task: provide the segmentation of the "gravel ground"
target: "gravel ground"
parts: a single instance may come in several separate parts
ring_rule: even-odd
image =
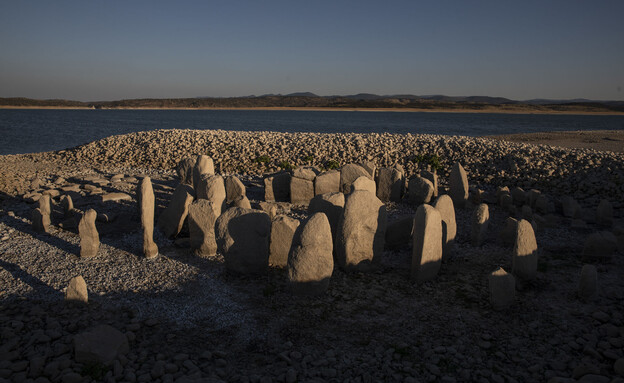
[[[610,260],[596,261],[600,294],[588,303],[576,298],[585,238],[599,229],[592,214],[599,199],[608,198],[615,207],[614,234],[623,233],[624,154],[567,149],[471,138],[422,135],[293,134],[174,130],[139,133],[113,137],[59,152],[0,157],[0,186],[4,194],[0,216],[0,382],[47,381],[185,382],[216,381],[250,382],[345,381],[463,382],[624,381],[624,278],[623,249]],[[497,237],[509,213],[490,203],[490,224],[486,243],[480,247],[470,246],[470,219],[475,204],[457,211],[458,235],[454,256],[445,261],[437,278],[418,287],[409,280],[411,249],[387,250],[376,273],[346,273],[335,269],[327,294],[313,298],[292,297],[287,288],[285,270],[271,269],[266,276],[249,278],[226,275],[220,254],[206,260],[192,256],[188,249],[156,234],[161,256],[151,261],[141,257],[141,232],[134,191],[141,176],[151,175],[160,212],[177,184],[172,167],[180,159],[195,152],[213,156],[217,172],[239,175],[247,187],[248,197],[255,206],[263,197],[261,173],[277,170],[283,160],[293,165],[372,160],[379,166],[401,163],[409,174],[416,174],[435,155],[439,157],[441,183],[444,188],[450,167],[457,159],[465,165],[471,185],[491,193],[498,186],[537,188],[555,201],[564,194],[576,197],[584,208],[581,224],[556,213],[536,233],[540,254],[537,280],[520,285],[513,307],[501,313],[491,309],[486,275],[500,266],[511,270],[511,251]],[[94,208],[101,216],[97,223],[102,245],[96,258],[79,259],[79,238],[74,228],[58,226],[63,220],[58,197],[54,198],[53,228],[50,234],[35,233],[29,220],[37,194],[51,188],[71,195],[78,209]],[[103,322],[127,334],[131,350],[109,366],[82,365],[73,359],[72,336]],[[63,303],[63,292],[70,278],[81,274],[89,286],[89,307],[73,307]],[[388,203],[390,220],[415,212],[413,205]],[[102,202],[102,193],[125,192],[133,199]],[[304,206],[289,206],[291,216],[305,217]],[[254,161],[267,155],[268,162]]]

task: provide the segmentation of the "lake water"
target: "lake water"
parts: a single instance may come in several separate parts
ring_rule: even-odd
[[[210,110],[20,110],[0,109],[0,154],[16,154],[66,149],[108,136],[140,131],[163,129],[211,129],[257,131],[337,133],[341,132],[419,134],[419,133],[475,136],[516,133],[582,130],[624,130],[624,116],[574,115],[452,113],[320,111]]]

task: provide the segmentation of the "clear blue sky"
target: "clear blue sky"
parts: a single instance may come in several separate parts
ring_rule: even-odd
[[[88,101],[149,97],[239,96],[308,91],[321,95],[367,93],[400,94],[490,95],[518,99],[541,98],[578,98],[624,100],[624,0],[510,1],[363,1],[321,0],[256,1],[14,1],[0,0],[0,97],[61,98]]]

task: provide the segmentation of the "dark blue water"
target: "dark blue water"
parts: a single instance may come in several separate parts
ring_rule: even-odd
[[[485,114],[481,113],[426,113],[404,112],[300,111],[212,110],[0,110],[0,154],[14,154],[66,149],[108,136],[140,131],[163,129],[208,129],[291,132],[307,132],[408,133],[416,134],[421,133],[476,136],[499,134],[577,130],[624,130],[624,116],[576,115]]]

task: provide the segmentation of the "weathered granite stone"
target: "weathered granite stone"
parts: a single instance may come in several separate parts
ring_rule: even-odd
[[[42,214],[50,216],[52,211],[51,206],[51,198],[49,194],[44,193],[40,198],[38,201],[39,205],[39,208]]]
[[[215,233],[217,245],[225,260],[226,270],[233,273],[242,274],[262,274],[268,270],[269,242],[271,227],[271,222],[268,215],[261,211],[233,207],[224,212],[215,222]]]
[[[92,209],[88,209],[85,213],[79,223],[78,227],[80,239],[80,258],[90,258],[96,255],[99,249],[100,245],[99,235],[95,223],[97,215],[96,211]]]
[[[176,166],[176,171],[180,179],[180,183],[188,185],[193,186],[193,170],[195,166],[197,161],[197,156],[189,157],[180,160]]]
[[[540,190],[534,189],[530,189],[526,194],[526,200],[525,202],[532,208],[536,208],[537,199],[538,199],[541,194]]]
[[[614,234],[608,231],[602,231],[590,234],[585,242],[582,254],[584,259],[607,259],[611,258],[617,249],[617,239]]]
[[[236,200],[231,201],[231,206],[235,207],[239,207],[247,209],[251,209],[251,204],[249,200],[246,196],[240,196],[235,199]]]
[[[561,200],[563,212],[564,216],[571,218],[579,218],[581,215],[581,208],[577,201],[573,198],[569,196],[564,196]]]
[[[469,194],[469,187],[466,173],[464,169],[460,163],[455,163],[452,168],[450,173],[449,180],[449,194],[453,201],[455,207],[459,208],[463,208],[468,200]]]
[[[525,220],[520,220],[516,229],[514,249],[512,255],[512,271],[515,276],[522,279],[529,280],[535,278],[537,272],[538,256],[538,249],[533,228],[531,224]]]
[[[290,191],[291,203],[299,205],[308,205],[310,201],[314,196],[314,185],[313,181],[301,178],[292,177],[290,181]]]
[[[528,221],[532,221],[533,219],[533,212],[530,206],[526,204],[522,206],[521,213],[522,218]]]
[[[500,197],[499,201],[500,206],[503,210],[510,211],[514,207],[513,204],[513,199],[510,193],[502,193]]]
[[[314,182],[315,195],[319,195],[329,193],[340,192],[340,171],[336,170],[331,170],[320,174],[315,177]]]
[[[596,223],[601,226],[610,227],[613,225],[613,207],[611,203],[606,199],[602,199],[599,204],[596,211]]]
[[[440,214],[434,207],[424,204],[419,206],[414,218],[413,231],[413,243],[411,273],[411,278],[419,284],[429,281],[435,278],[440,268],[443,254],[442,233],[442,223]]]
[[[414,220],[412,216],[404,216],[406,217],[399,218],[393,221],[388,224],[385,236],[385,246],[389,249],[397,249],[409,245],[412,238],[413,222]]]
[[[111,193],[106,193],[101,196],[101,201],[104,202],[128,201],[132,200],[132,198],[129,194],[118,192],[115,192]]]
[[[153,239],[154,223],[155,198],[150,177],[144,177],[139,184],[139,187],[137,200],[140,201],[140,214],[143,233],[143,251],[146,258],[151,259],[158,256],[158,248]]]
[[[543,214],[547,214],[549,212],[550,208],[549,209],[550,202],[547,196],[541,193],[536,197],[535,206],[535,210],[539,213]]]
[[[472,225],[471,236],[471,240],[472,246],[476,247],[481,246],[484,242],[486,238],[489,224],[489,209],[487,204],[483,203],[477,206],[473,213],[471,221]]]
[[[409,179],[408,186],[408,202],[413,205],[418,206],[430,202],[433,195],[433,184],[428,180],[422,177],[416,176]]]
[[[189,241],[190,247],[194,254],[201,257],[208,257],[216,254],[217,248],[215,237],[215,224],[216,218],[213,207],[213,203],[205,199],[199,199],[190,204],[188,211],[188,220],[190,239]]]
[[[526,198],[526,194],[524,190],[519,187],[515,187],[511,189],[510,194],[511,194],[514,205],[518,206],[522,206],[525,204]]]
[[[440,214],[442,222],[443,253],[443,259],[445,259],[452,254],[455,246],[457,227],[453,202],[449,195],[444,194],[438,197],[433,205]]]
[[[129,346],[127,336],[109,325],[99,325],[74,337],[74,349],[76,362],[84,364],[97,364],[110,365],[119,355],[123,355],[129,351]]]
[[[213,161],[211,157],[204,155],[200,155],[196,157],[196,162],[193,168],[193,186],[196,191],[203,175],[213,175],[215,174]]]
[[[327,193],[315,196],[310,202],[308,209],[308,213],[311,215],[320,212],[326,215],[330,223],[332,236],[334,243],[337,238],[338,227],[344,208],[345,198],[344,193],[336,192],[334,193]]]
[[[595,266],[586,264],[582,267],[578,288],[578,295],[581,300],[589,301],[596,296],[597,290],[597,271]]]
[[[241,196],[246,197],[246,189],[244,185],[237,176],[226,176],[225,179],[226,201],[228,204],[235,200],[241,197]]]
[[[196,190],[197,199],[205,199],[212,202],[215,216],[218,217],[221,215],[222,211],[226,209],[226,192],[223,178],[219,175],[204,174],[201,177]]]
[[[348,271],[368,271],[377,263],[383,252],[387,219],[386,206],[371,192],[357,190],[347,196],[343,213],[338,229],[336,248],[336,261],[341,268]]]
[[[376,186],[375,181],[367,177],[363,176],[361,176],[356,179],[351,185],[350,193],[356,190],[361,190],[368,191],[374,194],[376,194]]]
[[[49,233],[50,231],[50,227],[51,223],[49,214],[43,214],[40,208],[37,208],[32,211],[32,226],[34,231]]]
[[[73,216],[74,214],[74,206],[73,201],[70,195],[62,195],[60,201],[61,205],[63,209],[64,217],[65,218],[69,218]]]
[[[436,170],[432,171],[424,170],[420,172],[420,176],[428,180],[432,183],[433,187],[433,198],[437,198],[438,196],[438,178]]]
[[[356,164],[347,164],[341,168],[340,173],[340,192],[345,193],[349,193],[351,189],[351,185],[355,180],[361,176],[371,178],[370,173],[365,169],[361,166]]]
[[[509,216],[505,221],[504,225],[499,234],[499,237],[502,243],[506,246],[514,246],[516,239],[518,223],[519,221]]]
[[[292,176],[296,178],[299,178],[304,179],[310,181],[314,181],[314,180],[318,173],[317,169],[313,167],[305,166],[307,167],[299,167],[293,170],[293,172]]]
[[[88,304],[88,292],[86,283],[83,277],[79,275],[80,276],[73,277],[69,282],[65,292],[65,301],[75,303],[81,303]]]
[[[173,194],[170,202],[166,209],[161,214],[156,225],[163,233],[166,237],[171,238],[177,236],[180,232],[187,217],[189,205],[193,202],[195,193],[191,186],[184,184],[179,184],[176,188]]]
[[[298,228],[293,238],[292,245],[288,258],[288,277],[291,288],[296,294],[315,295],[325,292],[328,288],[334,265],[333,256],[333,246],[329,221],[324,213],[315,213]]]
[[[287,267],[288,255],[290,251],[294,234],[300,224],[299,220],[283,215],[281,215],[272,220],[269,257],[269,264],[276,267]]]
[[[399,202],[402,197],[404,183],[403,178],[403,173],[400,169],[387,167],[383,168],[380,168],[377,183],[377,196],[381,201],[386,202],[390,201],[395,202]]]
[[[490,295],[490,302],[494,310],[503,310],[509,307],[514,303],[515,297],[515,279],[513,275],[506,272],[503,268],[499,268],[488,276]]]
[[[374,162],[370,161],[366,160],[368,161],[363,161],[358,164],[359,165],[367,171],[369,175],[369,178],[374,179],[375,179],[376,171],[376,165]]]
[[[282,173],[277,173],[265,178],[264,180],[265,192],[265,201],[270,202],[290,202],[290,185],[291,175],[286,172],[280,172]]]

